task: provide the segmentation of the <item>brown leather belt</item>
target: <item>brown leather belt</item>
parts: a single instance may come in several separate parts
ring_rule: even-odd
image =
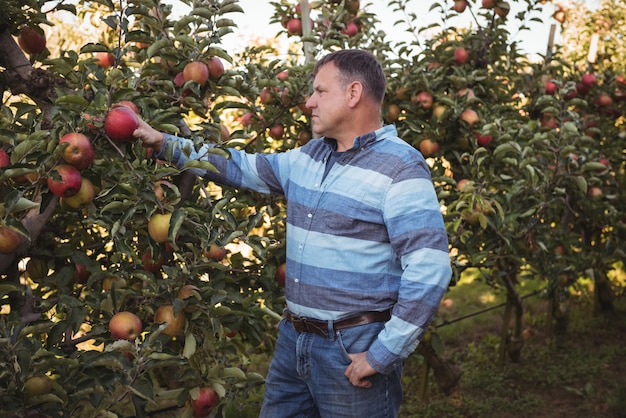
[[[377,322],[387,322],[391,317],[391,309],[384,311],[372,311],[363,313],[363,314],[336,321],[326,321],[313,319],[299,316],[292,313],[287,310],[285,312],[285,318],[292,324],[294,329],[298,332],[304,332],[313,333],[324,337],[328,337],[329,326],[329,322],[332,322],[332,331],[335,331],[361,325]]]

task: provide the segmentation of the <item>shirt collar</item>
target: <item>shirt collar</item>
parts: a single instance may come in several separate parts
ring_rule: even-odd
[[[357,149],[369,146],[370,145],[389,136],[395,136],[397,131],[394,125],[385,125],[379,129],[359,136],[355,138],[353,146],[351,149]],[[324,137],[323,140],[332,150],[336,150],[336,140],[332,138]]]

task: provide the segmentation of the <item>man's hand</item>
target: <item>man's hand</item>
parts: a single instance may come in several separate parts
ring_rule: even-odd
[[[144,121],[140,119],[138,128],[133,132],[133,136],[140,139],[142,142],[143,147],[151,148],[158,152],[161,148],[163,141],[163,134],[157,130],[153,128],[148,124]]]
[[[347,368],[344,374],[355,387],[370,388],[373,384],[366,377],[378,373],[369,364],[366,359],[366,352],[355,354],[348,354],[352,361],[352,362]]]

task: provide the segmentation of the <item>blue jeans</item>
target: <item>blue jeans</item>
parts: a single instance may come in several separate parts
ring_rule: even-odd
[[[298,333],[289,322],[283,319],[279,325],[279,334],[265,385],[265,392],[263,406],[260,414],[260,418],[349,418],[392,418],[397,417],[402,397],[401,376],[403,365],[398,366],[390,375],[377,374],[369,377],[372,383],[372,388],[359,388],[352,385],[344,375],[344,371],[351,362],[348,353],[359,353],[367,350],[385,325],[381,322],[358,326],[332,333],[326,338],[310,333]]]

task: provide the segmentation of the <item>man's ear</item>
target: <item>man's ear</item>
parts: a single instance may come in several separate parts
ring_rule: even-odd
[[[363,86],[359,81],[354,81],[348,86],[347,95],[348,93],[349,105],[354,108],[363,98]]]

